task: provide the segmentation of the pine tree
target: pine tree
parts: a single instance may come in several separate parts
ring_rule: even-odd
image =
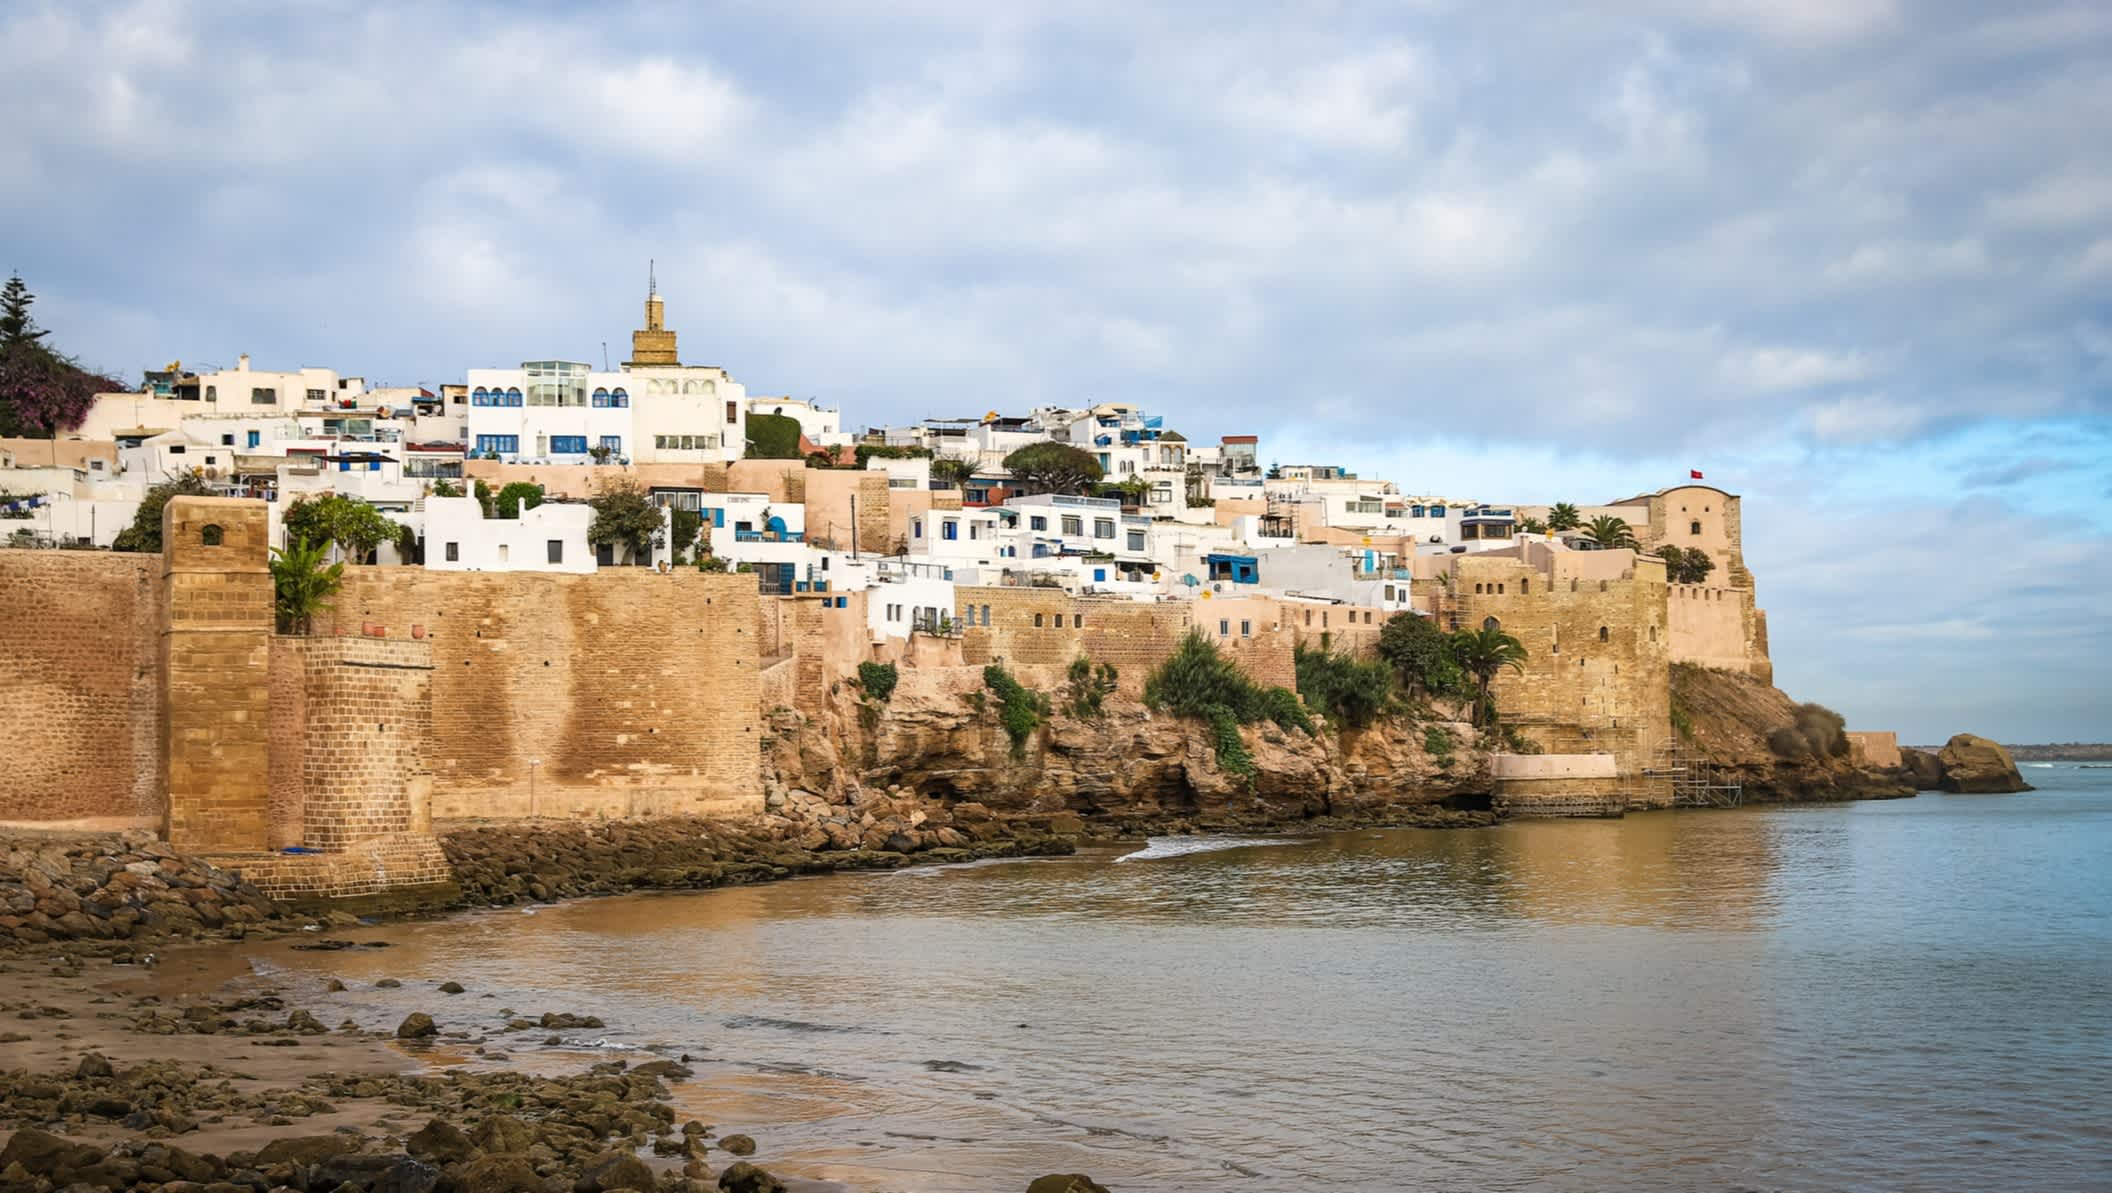
[[[35,343],[47,334],[45,330],[37,328],[30,313],[35,297],[18,273],[12,275],[0,291],[0,351],[12,350],[18,345]]]

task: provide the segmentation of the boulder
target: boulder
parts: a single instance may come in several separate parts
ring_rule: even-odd
[[[406,1140],[406,1149],[412,1156],[442,1164],[449,1164],[469,1159],[477,1150],[469,1138],[458,1128],[436,1117]]]
[[[1033,1180],[1028,1186],[1027,1193],[1110,1193],[1107,1189],[1083,1174],[1051,1174]]]
[[[280,1138],[266,1143],[255,1155],[255,1167],[262,1168],[283,1162],[302,1166],[316,1164],[340,1155],[356,1151],[360,1145],[357,1139],[346,1135],[333,1134],[313,1136]]]
[[[1917,791],[1933,791],[1942,789],[1943,765],[1935,754],[1907,747],[1900,747],[1902,777]]]
[[[475,1127],[470,1136],[475,1146],[485,1153],[525,1153],[534,1143],[534,1133],[523,1121],[510,1115],[498,1114],[486,1119]]]
[[[437,1034],[438,1029],[432,1017],[422,1012],[413,1012],[404,1019],[396,1030],[396,1037],[402,1039],[418,1039],[430,1037]]]
[[[757,1147],[752,1138],[744,1134],[731,1134],[722,1138],[717,1146],[731,1154],[744,1157],[753,1154]]]
[[[768,1172],[744,1161],[737,1161],[721,1172],[718,1179],[718,1186],[722,1193],[785,1193],[786,1186],[781,1180]]]
[[[1960,734],[1951,738],[1937,755],[1943,769],[1942,790],[1959,793],[2010,793],[2032,790],[2023,780],[2007,750],[1996,742],[1970,734]]]
[[[574,1193],[606,1193],[613,1190],[626,1189],[649,1193],[656,1188],[656,1180],[651,1169],[634,1153],[623,1150],[612,1150],[596,1156],[582,1168],[580,1177],[574,1184]]]
[[[348,1154],[333,1157],[314,1166],[308,1173],[308,1189],[335,1190],[346,1185],[371,1193],[434,1193],[442,1177],[437,1167],[400,1155],[369,1155]]]
[[[0,1149],[0,1171],[17,1164],[32,1175],[52,1176],[63,1171],[91,1165],[100,1160],[102,1151],[34,1128],[23,1128],[14,1134],[4,1149]]]
[[[455,1183],[463,1193],[546,1193],[547,1185],[523,1156],[512,1154],[492,1154],[480,1157],[462,1166],[456,1174]]]

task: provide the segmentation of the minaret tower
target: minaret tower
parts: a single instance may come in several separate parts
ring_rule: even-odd
[[[676,333],[665,328],[663,300],[658,296],[654,263],[649,261],[648,296],[645,303],[645,327],[633,332],[631,359],[625,362],[626,367],[679,365]]]

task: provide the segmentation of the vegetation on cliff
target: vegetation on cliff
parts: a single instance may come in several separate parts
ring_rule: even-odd
[[[1845,717],[1821,705],[1807,702],[1795,708],[1791,723],[1773,730],[1768,736],[1769,747],[1778,755],[1787,759],[1841,757],[1850,753],[1845,728]]]
[[[50,438],[57,432],[78,427],[86,417],[98,392],[122,392],[128,388],[123,382],[82,368],[77,361],[56,351],[44,341],[49,332],[37,326],[31,313],[35,298],[19,275],[14,275],[0,289],[0,436]]]
[[[1096,666],[1087,656],[1080,655],[1068,666],[1063,708],[1072,717],[1083,720],[1096,720],[1103,716],[1105,701],[1118,687],[1118,671],[1113,666],[1103,663]]]
[[[868,662],[858,664],[858,683],[864,693],[873,700],[884,702],[890,698],[899,680],[898,670],[894,663]]]
[[[1721,780],[1741,784],[1748,802],[1883,798],[1911,795],[1914,788],[1896,774],[1857,766],[1840,731],[1837,715],[1819,705],[1801,705],[1779,690],[1748,674],[1682,663],[1671,666],[1671,702],[1683,747],[1699,765],[1710,767]]]
[[[1323,713],[1334,724],[1356,728],[1366,728],[1390,710],[1396,693],[1393,667],[1383,660],[1362,660],[1326,648],[1314,649],[1299,645],[1294,654],[1299,694],[1309,706]]]
[[[1047,697],[1022,685],[1002,664],[992,663],[983,669],[984,686],[998,699],[1000,720],[1010,741],[1013,755],[1017,757],[1023,754],[1026,744],[1045,721],[1051,710]]]
[[[753,459],[777,459],[796,460],[800,458],[801,427],[797,419],[788,416],[752,413],[747,418],[747,442],[745,457]]]

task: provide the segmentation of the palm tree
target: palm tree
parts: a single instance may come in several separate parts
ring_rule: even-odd
[[[1639,545],[1628,523],[1617,516],[1603,515],[1592,519],[1590,523],[1583,527],[1583,534],[1603,549],[1628,548],[1637,548]]]
[[[1527,654],[1525,647],[1517,638],[1497,628],[1485,626],[1479,629],[1458,631],[1452,636],[1451,649],[1454,662],[1476,681],[1476,698],[1472,719],[1477,726],[1494,722],[1496,713],[1490,691],[1494,678],[1504,670],[1523,670]]]
[[[975,462],[953,457],[941,457],[933,460],[930,466],[930,476],[933,481],[955,488],[963,487],[973,476],[975,471]]]
[[[1518,528],[1523,533],[1539,535],[1547,533],[1549,529],[1548,525],[1537,518],[1527,517],[1520,522]]]
[[[1581,521],[1577,507],[1572,503],[1558,503],[1551,508],[1547,524],[1550,530],[1557,531],[1577,529]]]
[[[345,567],[344,562],[324,563],[331,544],[326,541],[312,543],[303,537],[295,540],[287,549],[274,549],[269,565],[275,588],[275,609],[282,632],[304,634],[311,632],[313,615],[333,608],[330,599],[340,588]]]

